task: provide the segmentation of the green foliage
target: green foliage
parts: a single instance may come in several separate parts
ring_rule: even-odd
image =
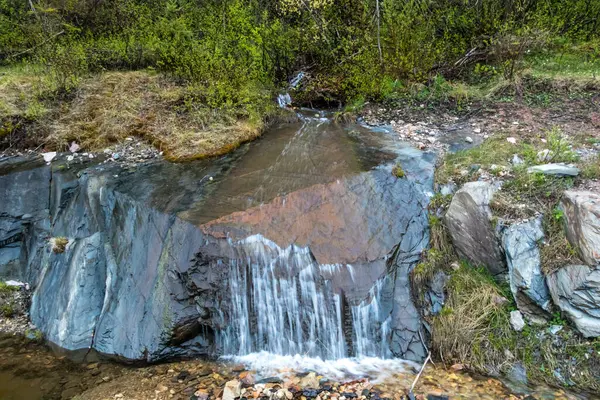
[[[392,174],[397,178],[404,178],[406,174],[402,167],[400,163],[397,163],[392,169]]]
[[[0,294],[8,294],[15,291],[18,291],[18,287],[10,286],[8,286],[5,282],[1,282],[0,280]]]
[[[210,0],[199,3],[193,0],[145,1],[140,0],[72,1],[45,0],[29,2],[14,0],[0,0],[0,61],[7,63],[24,60],[37,62],[45,66],[59,92],[74,90],[87,73],[107,70],[152,68],[193,83],[202,93],[202,101],[210,108],[251,106],[255,101],[251,92],[275,89],[284,84],[291,74],[301,68],[308,68],[313,83],[306,83],[312,97],[325,100],[372,99],[376,100],[397,98],[406,81],[429,83],[429,97],[448,99],[453,91],[459,102],[464,100],[464,88],[454,88],[446,79],[470,69],[482,80],[502,73],[512,77],[523,65],[524,55],[536,50],[541,37],[563,37],[564,41],[554,40],[552,46],[569,46],[572,41],[588,40],[591,48],[580,52],[598,55],[598,2],[577,0],[566,5],[561,0],[515,2],[510,0],[406,1],[379,0],[379,10],[373,0],[280,0],[269,2],[257,0]],[[463,57],[474,48],[476,56]]]
[[[15,308],[12,303],[8,302],[3,304],[0,307],[0,313],[3,317],[10,318],[14,316],[16,312]]]

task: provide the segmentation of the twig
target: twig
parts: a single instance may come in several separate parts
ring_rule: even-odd
[[[8,59],[17,57],[26,53],[28,53],[43,45],[61,35],[65,33],[65,31],[64,30],[55,34],[41,43],[33,47],[18,53],[12,55],[7,58],[10,58]]]
[[[412,385],[411,384],[410,392],[413,392],[413,390],[420,377],[426,366],[431,357],[431,352],[429,352],[427,357],[424,362],[421,368]]]

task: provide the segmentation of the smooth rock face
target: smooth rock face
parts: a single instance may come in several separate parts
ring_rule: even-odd
[[[547,278],[549,288],[554,302],[567,316],[573,323],[582,335],[586,337],[600,337],[600,267],[591,268],[587,266],[579,265],[571,265],[563,268],[554,273]]]
[[[578,249],[580,255],[583,261],[590,266],[594,266],[600,264],[600,194],[588,191],[565,191],[560,207],[564,211],[566,232],[569,241],[574,248]]]
[[[545,278],[541,271],[540,252],[537,243],[544,238],[541,217],[527,222],[515,224],[506,229],[503,234],[503,245],[507,260],[510,286],[518,307],[528,318],[534,322],[543,323],[547,317],[551,307],[551,301]]]
[[[448,229],[452,238],[453,244],[460,256],[468,260],[475,265],[486,266],[493,275],[501,275],[507,272],[503,254],[497,237],[490,221],[491,213],[489,205],[496,190],[492,185],[486,182],[468,182],[455,195],[445,216]]]
[[[547,164],[539,165],[528,168],[528,173],[541,173],[546,175],[565,176],[575,176],[579,175],[580,170],[576,167],[569,165],[557,163],[558,164]]]

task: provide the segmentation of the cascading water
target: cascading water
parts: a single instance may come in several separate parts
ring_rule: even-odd
[[[334,269],[346,268],[352,278],[352,265],[319,265],[308,248],[293,246],[283,249],[273,242],[259,235],[255,235],[232,244],[240,256],[230,264],[230,308],[227,316],[223,315],[224,328],[218,334],[218,344],[223,354],[232,355],[244,355],[260,351],[265,351],[281,355],[301,355],[326,359],[338,359],[350,356],[390,357],[387,341],[389,318],[386,318],[379,302],[387,280],[381,279],[370,292],[368,298],[359,304],[349,306],[352,330],[351,337],[346,337],[344,331],[344,315],[342,294],[334,291],[328,277],[332,275]]]

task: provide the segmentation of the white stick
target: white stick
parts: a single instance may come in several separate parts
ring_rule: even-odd
[[[426,366],[431,357],[431,352],[429,352],[427,357],[422,366],[412,385],[411,384],[410,392],[413,392],[413,390],[417,382]]]

